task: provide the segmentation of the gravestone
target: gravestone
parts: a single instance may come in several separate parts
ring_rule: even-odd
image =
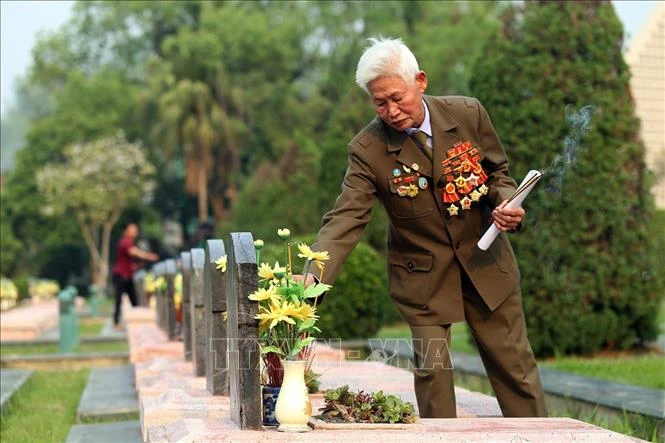
[[[148,306],[148,303],[145,291],[144,285],[144,281],[146,274],[145,270],[141,269],[133,273],[133,279],[135,291],[137,297],[137,301],[139,306]]]
[[[163,304],[162,289],[155,284],[154,289],[153,297],[155,297],[156,317],[156,323],[160,329],[164,330],[164,313]],[[152,269],[154,276],[155,281],[164,274],[164,262],[159,262],[154,264]]]
[[[182,305],[183,332],[184,348],[184,356],[186,361],[191,361],[192,357],[191,315],[190,290],[191,253],[189,252],[181,252],[182,272],[182,282],[183,286]]]
[[[192,351],[193,372],[195,376],[205,376],[205,337],[203,289],[204,283],[203,274],[204,270],[205,254],[204,250],[200,248],[194,248],[190,250],[192,266],[190,272],[190,311]]]
[[[227,270],[228,322],[228,335],[229,349],[228,353],[231,418],[241,429],[261,429],[262,425],[261,409],[260,362],[260,353],[258,335],[258,321],[254,318],[258,311],[258,304],[247,297],[258,288],[257,265],[252,235],[248,233],[230,233],[227,252],[228,262]]]
[[[176,327],[176,315],[174,298],[175,292],[174,280],[177,270],[175,260],[169,259],[164,262],[164,273],[167,284],[165,292],[165,325],[167,334],[170,341],[174,341],[177,340]]]
[[[217,269],[216,261],[221,257],[226,255],[223,240],[219,239],[212,239],[206,241],[204,279],[204,300],[206,335],[206,388],[212,395],[228,395],[227,336],[226,325],[223,319],[223,314],[227,309],[226,276]]]

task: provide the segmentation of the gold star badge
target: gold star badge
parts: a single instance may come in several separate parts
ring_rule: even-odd
[[[458,188],[462,188],[464,187],[466,183],[466,179],[464,177],[460,176],[455,179],[455,182]]]
[[[463,210],[468,210],[470,209],[472,204],[472,200],[467,197],[464,197],[460,202],[461,205]]]
[[[471,200],[475,202],[479,201],[482,195],[478,190],[473,190],[475,191],[471,192],[469,196],[470,196]]]
[[[486,195],[488,192],[488,187],[483,184],[478,189],[478,190],[482,195]]]
[[[458,215],[458,207],[453,204],[451,204],[447,209],[448,212],[450,216],[454,216]]]

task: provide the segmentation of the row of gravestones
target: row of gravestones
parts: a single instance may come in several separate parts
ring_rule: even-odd
[[[248,295],[255,291],[258,285],[256,256],[251,233],[231,233],[226,242],[220,239],[211,239],[206,242],[205,248],[194,248],[181,254],[178,260],[170,259],[155,264],[152,270],[155,277],[163,276],[167,284],[155,292],[157,325],[168,334],[169,340],[178,340],[174,296],[175,292],[174,279],[179,267],[182,273],[182,335],[184,346],[185,360],[192,361],[194,376],[205,376],[207,390],[213,395],[226,395],[230,396],[231,418],[242,429],[259,429],[261,425],[260,372],[260,354],[258,338],[258,320],[254,319],[258,309],[258,304],[249,300]],[[143,281],[146,275],[145,271],[137,271],[134,276],[135,285],[140,303],[148,306]],[[223,255],[227,255],[227,270],[223,273],[218,270],[216,262]],[[228,313],[227,321],[223,317],[224,312]]]

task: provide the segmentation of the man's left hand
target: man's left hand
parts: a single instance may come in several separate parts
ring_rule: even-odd
[[[522,208],[504,208],[508,200],[504,200],[492,213],[495,226],[501,231],[506,232],[516,230],[522,222],[525,215],[525,210]]]

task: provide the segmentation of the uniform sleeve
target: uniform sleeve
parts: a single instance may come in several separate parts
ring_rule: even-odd
[[[507,157],[489,116],[486,110],[480,102],[476,100],[479,111],[479,122],[478,131],[480,138],[480,145],[484,152],[485,156],[482,165],[489,178],[488,183],[489,191],[488,196],[494,207],[498,206],[503,200],[507,199],[513,194],[517,187],[516,182],[510,177]]]
[[[365,228],[371,219],[371,212],[376,191],[375,177],[367,162],[361,156],[363,148],[355,145],[349,145],[348,165],[342,186],[342,190],[336,201],[334,208],[324,215],[322,225],[313,248],[318,251],[329,251],[330,259],[326,264],[323,279],[325,283],[332,284],[336,277],[344,261],[362,237]]]

